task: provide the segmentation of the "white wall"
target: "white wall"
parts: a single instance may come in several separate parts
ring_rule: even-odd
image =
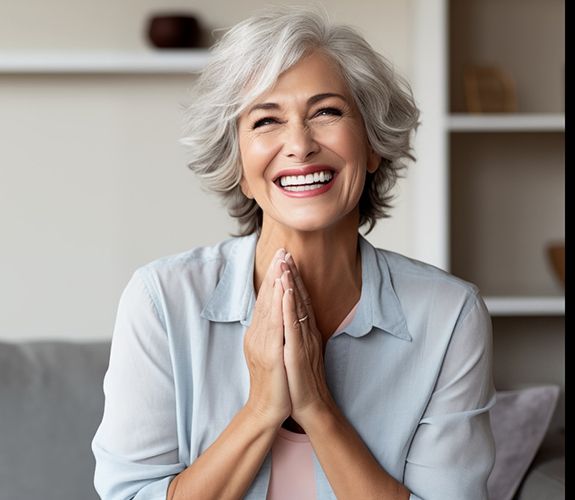
[[[54,75],[0,75],[0,339],[72,338],[79,340],[110,337],[119,296],[134,268],[153,259],[220,240],[237,228],[216,199],[202,192],[184,162],[184,152],[178,144],[181,123],[180,104],[185,102],[190,79],[184,76]],[[143,29],[147,15],[167,4],[159,0],[89,0],[0,0],[0,51],[75,50],[147,50]],[[375,48],[390,58],[401,72],[410,77],[410,3],[404,0],[369,0],[358,4],[344,0],[332,0],[322,2],[335,20],[357,26]],[[206,28],[230,26],[269,2],[261,0],[231,2],[223,0],[171,1],[170,8],[196,13]],[[402,180],[396,191],[398,199],[393,218],[381,222],[368,238],[377,245],[411,255],[409,184]]]

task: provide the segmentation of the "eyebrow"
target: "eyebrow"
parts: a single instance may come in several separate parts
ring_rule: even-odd
[[[313,105],[322,100],[333,97],[337,97],[345,101],[348,101],[343,95],[336,93],[322,93],[310,97],[307,101],[307,105],[309,106]],[[279,104],[271,102],[262,103],[256,104],[249,109],[248,115],[257,110],[275,110],[280,109]]]

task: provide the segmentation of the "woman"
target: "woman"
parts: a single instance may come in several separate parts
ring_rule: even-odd
[[[357,229],[388,215],[391,190],[405,159],[410,157],[410,138],[419,116],[407,86],[356,32],[343,26],[332,26],[316,14],[300,10],[278,9],[240,23],[222,38],[195,88],[195,99],[188,112],[186,144],[191,148],[190,166],[211,190],[222,194],[241,225],[242,234],[211,247],[201,247],[153,262],[135,271],[121,298],[104,387],[107,406],[92,445],[96,460],[95,486],[103,499],[228,499],[486,499],[486,482],[495,457],[488,414],[494,395],[491,373],[491,321],[476,286],[429,265],[370,245]]]

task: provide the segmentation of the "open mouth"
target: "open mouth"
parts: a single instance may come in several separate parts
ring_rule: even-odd
[[[281,176],[275,179],[274,182],[277,186],[286,191],[293,192],[299,192],[310,191],[320,189],[330,183],[334,178],[336,174],[334,170],[327,169],[304,175],[293,175]]]

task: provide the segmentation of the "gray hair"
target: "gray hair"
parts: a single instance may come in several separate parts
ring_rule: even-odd
[[[245,196],[241,190],[242,168],[238,142],[237,119],[251,102],[271,88],[281,74],[314,50],[321,50],[336,62],[362,116],[370,145],[382,159],[378,168],[373,174],[368,173],[359,204],[360,214],[360,225],[369,224],[366,234],[370,232],[378,219],[388,217],[393,197],[390,193],[405,166],[405,159],[414,160],[411,147],[411,136],[418,124],[419,111],[416,106],[408,83],[394,71],[390,63],[373,49],[362,36],[349,26],[331,24],[324,14],[306,9],[290,7],[277,7],[240,22],[229,30],[212,49],[211,58],[192,88],[191,102],[185,110],[184,135],[180,141],[190,152],[188,166],[199,176],[205,190],[219,194],[223,199],[230,215],[239,219],[240,235],[250,234],[261,229],[263,213],[256,201]]]

